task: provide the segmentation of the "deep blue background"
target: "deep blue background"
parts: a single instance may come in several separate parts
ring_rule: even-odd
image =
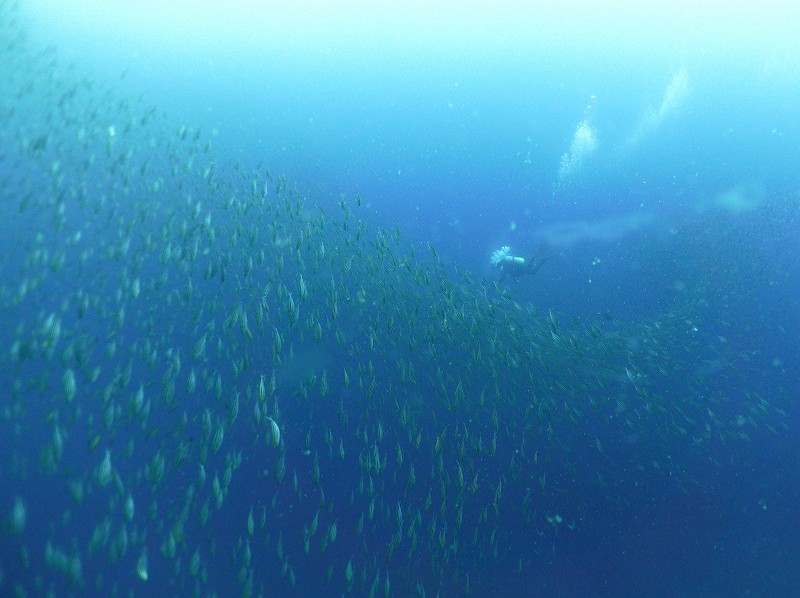
[[[719,56],[698,51],[570,53],[568,44],[554,48],[531,43],[500,44],[496,52],[480,47],[390,45],[375,52],[349,51],[346,45],[266,48],[253,55],[223,55],[211,63],[167,56],[161,64],[143,47],[134,55],[135,42],[104,53],[91,41],[72,44],[64,54],[122,96],[145,97],[176,127],[187,122],[202,129],[221,165],[235,160],[250,168],[262,162],[324,206],[337,206],[339,194],[362,196],[369,225],[392,227],[399,222],[406,243],[424,247],[430,241],[447,263],[492,280],[489,255],[503,244],[526,256],[546,240],[556,257],[533,278],[508,283],[514,298],[585,320],[603,314],[616,318],[659,317],[687,286],[706,288],[709,307],[699,325],[723,338],[732,352],[752,352],[751,367],[741,375],[740,384],[773,389],[790,426],[778,434],[755,432],[747,448],[721,446],[682,457],[692,482],[683,494],[665,486],[662,501],[644,504],[635,487],[619,488],[620,501],[631,503],[628,517],[603,519],[608,491],[589,486],[574,488],[570,502],[586,505],[595,524],[586,534],[562,535],[554,562],[529,564],[531,573],[498,581],[510,594],[523,595],[534,578],[542,595],[793,595],[800,591],[799,441],[796,428],[800,390],[800,283],[800,220],[798,214],[800,179],[800,77],[792,54]],[[559,165],[580,122],[588,121],[599,143],[575,176],[559,184]],[[690,90],[647,136],[634,144],[628,142],[649,110],[657,110],[673,77],[686,68]],[[718,198],[733,190],[747,200],[750,209],[736,211]],[[260,489],[234,497],[246,509]],[[745,401],[739,386],[717,390]],[[664,479],[655,477],[643,497],[657,492]],[[58,37],[44,27],[41,38]],[[254,477],[259,467],[245,464]],[[626,447],[617,447],[624,462]]]

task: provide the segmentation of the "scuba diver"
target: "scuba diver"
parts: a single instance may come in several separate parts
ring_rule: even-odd
[[[510,254],[510,247],[505,246],[494,252],[490,259],[491,263],[501,271],[501,276],[499,280],[501,282],[509,275],[516,281],[522,276],[535,274],[545,262],[549,261],[554,255],[545,255],[547,252],[547,244],[542,244],[530,258],[525,258],[514,256]]]

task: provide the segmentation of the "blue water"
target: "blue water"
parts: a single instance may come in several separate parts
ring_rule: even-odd
[[[590,10],[570,28],[571,15],[541,14],[484,13],[410,10],[402,16],[319,8],[319,14],[277,10],[238,22],[243,35],[187,12],[185,21],[157,12],[85,11],[0,1],[0,234],[1,455],[0,595],[187,595],[600,596],[794,596],[800,594],[800,455],[798,451],[800,303],[799,49],[780,21],[753,12],[682,26],[679,16],[660,27],[642,10],[612,19]],[[534,276],[506,277],[489,259],[501,247],[530,260],[539,250],[549,258]],[[211,487],[236,460],[219,508]],[[259,382],[275,372],[277,389],[259,401]],[[78,393],[68,401],[63,376],[74,371]],[[302,539],[317,514],[319,526],[305,551]],[[273,447],[269,415],[280,426],[281,443]],[[289,293],[301,310],[295,324],[287,307]],[[109,480],[100,471],[106,453],[114,466]],[[221,425],[225,436],[216,452],[210,439]],[[147,580],[136,567],[146,551]],[[140,386],[148,407],[134,405]],[[52,338],[51,314],[62,331]],[[206,349],[192,355],[204,333]]]

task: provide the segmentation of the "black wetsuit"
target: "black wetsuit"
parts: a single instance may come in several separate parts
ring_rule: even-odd
[[[525,259],[524,263],[520,263],[516,261],[504,261],[500,267],[502,274],[500,279],[501,283],[508,275],[516,280],[522,276],[535,274],[540,269],[543,264],[553,257],[553,255],[545,255],[547,249],[546,245],[542,245],[537,250],[534,255],[529,258]]]

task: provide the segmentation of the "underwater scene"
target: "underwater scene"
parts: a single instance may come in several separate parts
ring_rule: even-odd
[[[325,3],[0,0],[0,596],[254,596],[476,597],[800,596],[800,77],[800,47],[789,17],[756,8],[715,12],[715,2],[652,7],[566,3],[557,9],[516,3]]]

